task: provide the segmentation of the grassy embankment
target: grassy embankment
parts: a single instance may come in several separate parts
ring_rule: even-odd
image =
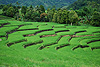
[[[15,67],[52,67],[100,67],[100,27],[84,26],[68,26],[65,24],[60,24],[49,22],[48,23],[42,22],[26,22],[14,21],[10,21],[6,19],[7,20],[0,20],[0,65],[1,67],[6,66],[6,67],[10,66]]]

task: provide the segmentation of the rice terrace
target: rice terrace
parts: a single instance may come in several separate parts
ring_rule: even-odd
[[[100,67],[100,27],[86,26],[72,26],[65,24],[61,24],[49,22],[28,22],[16,21],[12,21],[0,20],[0,67]]]

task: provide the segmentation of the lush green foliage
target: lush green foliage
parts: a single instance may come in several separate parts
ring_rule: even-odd
[[[40,22],[54,22],[62,24],[66,24],[77,25],[87,25],[100,26],[100,22],[99,17],[100,19],[100,14],[99,10],[100,11],[99,7],[100,3],[98,0],[94,1],[95,0],[79,0],[77,1],[71,5],[66,9],[67,8],[62,8],[56,9],[56,7],[50,8],[49,7],[46,11],[44,7],[46,6],[40,5],[41,6],[37,5],[38,6],[34,7],[31,5],[29,7],[23,6],[22,5],[21,9],[18,9],[21,7],[19,6],[20,4],[21,3],[17,2],[16,3],[17,6],[13,6],[12,4],[4,5],[6,6],[2,5],[0,6],[3,7],[3,15],[4,15],[8,16],[13,17],[17,20],[21,21],[25,21]]]
[[[100,53],[100,27],[84,26],[66,26],[66,24],[61,24],[50,22],[28,22],[14,21],[0,20],[0,66],[2,67],[6,66],[19,67],[29,67],[27,66],[34,67],[72,67],[96,67],[94,66],[99,67],[100,65],[100,57],[99,59]],[[83,35],[84,33],[88,33],[84,35]],[[37,28],[36,30],[33,28]],[[80,34],[82,35],[79,35]]]
[[[23,6],[22,5],[21,13],[24,13],[25,16],[27,8],[28,7]]]
[[[30,6],[30,5],[34,6],[34,7],[38,5],[42,5],[46,7],[44,8],[52,7],[53,6],[57,6],[55,7],[60,8],[64,6],[68,6],[69,5],[75,1],[77,0],[41,0],[43,1],[39,0],[8,0],[10,1],[6,0],[0,0],[0,4],[8,4],[13,3],[15,6],[17,1],[18,3],[19,1],[19,5]]]
[[[89,25],[100,26],[100,10],[99,6],[100,2],[99,0],[79,0],[72,4],[74,6],[70,6],[70,10],[69,10],[62,8],[57,9],[54,7],[50,9],[45,10],[44,7],[48,6],[50,4],[47,4],[50,0],[49,1],[45,0],[46,3],[44,4],[47,6],[43,6],[44,2],[45,1],[36,0],[33,5],[37,3],[41,6],[39,6],[33,7],[32,5],[28,6],[30,7],[22,6],[21,9],[19,5],[21,5],[25,2],[26,2],[26,5],[28,2],[33,3],[30,1],[27,2],[28,1],[22,0],[20,1],[18,0],[18,2],[16,2],[16,6],[10,5],[12,4],[5,5],[1,5],[0,8],[4,7],[3,8],[3,11],[0,11],[0,14],[7,15],[5,16],[0,15],[0,67],[100,67],[100,27],[94,27]],[[56,2],[56,5],[58,8],[60,4],[58,0],[54,0],[53,2],[57,1]],[[10,17],[13,17],[17,20],[20,20],[18,21],[13,21]],[[66,2],[63,0],[64,1],[60,0],[62,3],[66,5]],[[9,0],[9,1],[5,0],[5,1],[10,2],[10,1],[14,2],[15,2],[15,0]],[[25,21],[35,21],[33,22],[23,22]],[[82,25],[80,26],[73,26],[75,25]],[[0,0],[0,4],[2,0]],[[7,16],[11,16],[9,17],[5,17]],[[39,4],[42,3],[42,5]],[[59,5],[57,5],[58,2]],[[68,1],[70,0],[65,0]],[[20,3],[21,2],[24,2],[22,3]],[[77,10],[72,10],[75,9]]]
[[[79,17],[80,15],[80,21],[81,23],[79,24],[88,24],[96,26],[100,26],[99,22],[100,24],[99,19],[100,5],[100,1],[98,0],[79,0],[75,2],[68,7],[66,8],[71,9],[72,9],[76,11],[78,15]],[[95,15],[99,14],[98,15],[98,16]]]
[[[91,6],[91,7],[100,9],[100,8],[99,4],[100,6],[100,1],[98,0],[78,0],[66,8],[70,9],[71,8],[75,10],[75,9],[79,9],[85,6],[85,7],[89,6],[87,7]]]
[[[15,15],[15,14],[19,13],[18,8],[19,7],[13,6],[10,4],[7,5],[5,5],[2,10],[3,10],[3,15],[11,17],[14,17]]]

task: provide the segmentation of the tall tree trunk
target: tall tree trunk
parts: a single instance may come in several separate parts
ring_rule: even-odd
[[[72,27],[72,22],[71,25]]]

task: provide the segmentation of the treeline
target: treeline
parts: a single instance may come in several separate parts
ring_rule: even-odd
[[[0,0],[0,4],[8,4],[13,3],[11,4],[16,5],[16,2],[19,2],[20,4],[20,6],[30,6],[30,5],[34,6],[39,5],[43,5],[47,10],[48,6],[49,8],[55,5],[56,8],[61,8],[59,7],[67,6],[71,4],[77,0],[41,0],[43,1],[39,0]]]
[[[77,14],[74,10],[60,9],[61,8],[57,9],[55,8],[49,9],[49,7],[46,11],[43,5],[38,6],[34,7],[31,5],[29,7],[25,6],[20,7],[18,6],[14,6],[10,4],[7,5],[6,4],[3,8],[3,15],[11,17],[13,17],[17,20],[21,21],[25,21],[40,22],[53,22],[65,24],[72,24],[70,23],[74,24],[78,24],[77,23],[79,19],[79,18]]]
[[[96,26],[100,26],[100,18],[99,20],[100,16],[100,0],[78,0],[72,4],[71,5],[67,7],[67,9],[71,9],[75,10],[75,13],[76,11],[78,15],[81,19],[80,23],[81,22],[86,24],[90,24]]]
[[[43,5],[38,6],[34,7],[31,5],[29,7],[25,6],[20,7],[18,3],[17,4],[16,2],[17,6],[14,6],[10,4],[3,6],[3,15],[11,17],[13,17],[17,20],[21,21],[25,21],[40,22],[54,22],[64,24],[69,24],[74,25],[72,24],[77,25],[87,25],[100,26],[100,13],[98,7],[93,8],[92,6],[86,6],[79,9],[78,9],[73,10],[73,8],[67,9],[68,8],[61,9],[63,8],[56,9],[55,7],[51,9],[49,7],[46,11]]]
[[[88,7],[92,6],[90,7],[95,8],[99,10],[100,12],[100,0],[78,0],[76,1],[72,4],[67,7],[67,9],[71,9],[70,8],[74,9],[74,10],[83,8],[84,7]]]

